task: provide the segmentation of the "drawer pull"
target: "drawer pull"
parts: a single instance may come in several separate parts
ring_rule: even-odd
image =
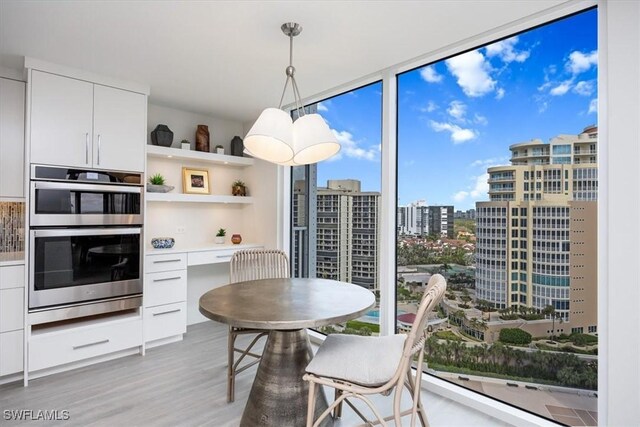
[[[229,258],[233,255],[217,255],[216,258]]]
[[[77,350],[80,349],[97,345],[101,344],[105,344],[109,342],[110,341],[109,339],[105,339],[105,340],[98,341],[96,342],[84,344],[76,346],[72,346],[73,350]]]
[[[182,310],[180,309],[173,309],[175,310],[171,310],[163,312],[157,313],[153,313],[153,316],[157,316],[169,314],[179,312]]]
[[[164,263],[175,262],[179,262],[182,260],[180,259],[172,259],[168,260],[159,260],[153,261],[154,265],[156,263]]]
[[[181,276],[177,276],[173,277],[157,279],[153,279],[153,282],[161,282],[174,280],[178,280],[182,278]]]

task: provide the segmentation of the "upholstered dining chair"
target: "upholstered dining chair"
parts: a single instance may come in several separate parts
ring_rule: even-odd
[[[287,255],[283,251],[267,249],[237,250],[233,255],[230,262],[230,283],[234,283],[253,280],[290,277],[290,268]],[[227,393],[227,402],[233,402],[235,398],[235,381],[236,375],[260,362],[261,354],[251,351],[260,338],[268,334],[268,331],[240,328],[230,326],[228,338],[228,370]],[[255,335],[247,347],[239,349],[236,345],[236,340],[239,335]],[[246,356],[255,359],[250,362],[240,366]],[[235,360],[236,353],[240,356]]]
[[[309,381],[309,391],[307,427],[317,427],[332,411],[335,419],[341,415],[342,402],[346,402],[367,425],[379,424],[386,426],[386,421],[394,420],[396,426],[401,427],[401,418],[411,414],[411,426],[414,426],[417,417],[423,427],[428,426],[427,415],[420,399],[422,367],[426,337],[426,327],[429,313],[443,297],[446,289],[446,282],[443,276],[437,274],[431,277],[424,293],[411,329],[408,335],[402,334],[378,337],[369,337],[353,335],[333,334],[327,337],[306,369],[304,380]],[[335,389],[335,400],[314,422],[313,417],[315,407],[315,392],[322,392],[321,386],[328,386]],[[394,389],[393,415],[383,418],[367,396],[380,393],[388,396]],[[368,420],[347,398],[357,398],[365,402],[378,420]],[[413,403],[411,408],[403,411],[400,408],[402,392],[405,385],[410,392]],[[417,366],[415,380],[412,374],[412,362],[417,355]]]

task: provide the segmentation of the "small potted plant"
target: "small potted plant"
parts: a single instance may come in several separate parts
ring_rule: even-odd
[[[218,244],[224,244],[225,242],[226,230],[222,228],[220,228],[217,233],[215,237],[215,243]]]
[[[235,196],[246,196],[247,194],[247,190],[246,186],[244,182],[240,180],[236,180],[232,185],[232,194]]]
[[[188,150],[190,150],[191,142],[185,139],[184,138],[181,142],[181,149]]]
[[[167,193],[175,188],[173,186],[165,185],[165,179],[160,173],[156,173],[149,178],[149,182],[147,185],[147,192],[163,193]]]
[[[224,147],[221,145],[216,145],[215,148],[215,152],[218,154],[224,154]]]

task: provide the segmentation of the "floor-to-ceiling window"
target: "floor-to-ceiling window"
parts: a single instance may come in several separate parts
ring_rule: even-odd
[[[292,272],[296,277],[315,277],[337,280],[356,284],[373,291],[379,299],[381,151],[382,82],[376,82],[308,106],[308,111],[320,114],[328,123],[341,145],[341,151],[331,159],[316,164],[292,168],[292,208],[291,250]],[[379,309],[371,309],[364,317],[341,324],[321,328],[320,332],[329,333],[337,332],[364,335],[377,335],[379,331]]]
[[[426,369],[437,376],[566,425],[593,425],[597,423],[597,252],[598,139],[597,120],[597,10],[591,9],[398,75],[397,240],[397,330],[409,329],[422,291],[432,274],[443,274],[449,283],[446,298],[431,315]]]

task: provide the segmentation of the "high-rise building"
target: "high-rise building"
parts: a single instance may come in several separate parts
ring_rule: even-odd
[[[422,236],[433,235],[454,238],[454,206],[427,206],[426,200],[418,200],[406,206],[398,206],[397,210],[398,224],[398,234],[403,235]]]
[[[597,172],[597,127],[589,126],[578,135],[559,135],[546,144],[539,140],[511,145],[511,165],[488,168],[490,201],[476,203],[477,224],[476,279],[476,298],[487,300],[497,307],[521,306],[542,309],[550,305],[563,320],[566,331],[583,332],[597,332]]]
[[[427,213],[427,221],[428,225],[426,234],[431,235],[436,235],[446,237],[453,239],[454,237],[454,206],[428,206]]]
[[[378,289],[379,225],[379,204],[380,192],[361,192],[360,181],[354,180],[329,180],[326,188],[317,188],[317,197],[316,272],[317,277],[339,280],[357,284],[370,289]]]

